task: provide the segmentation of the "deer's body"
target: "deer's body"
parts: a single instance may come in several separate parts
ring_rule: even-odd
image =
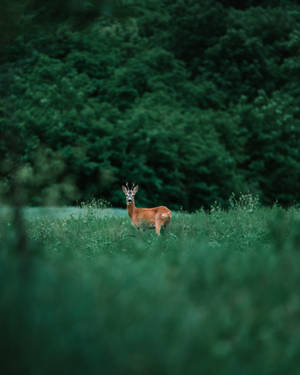
[[[122,189],[126,196],[128,215],[130,216],[132,224],[137,227],[140,228],[146,227],[155,228],[157,234],[160,235],[161,227],[167,227],[170,222],[172,217],[172,213],[168,208],[164,206],[160,206],[152,208],[138,208],[135,206],[134,197],[135,194],[138,190],[138,186],[137,186],[131,190],[127,187],[123,186]]]

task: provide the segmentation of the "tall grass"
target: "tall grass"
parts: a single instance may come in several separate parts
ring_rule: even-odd
[[[84,209],[82,215],[64,218],[38,217],[27,222],[29,249],[26,254],[14,254],[14,233],[7,218],[2,218],[1,227],[0,278],[1,367],[4,374],[152,374],[296,374],[300,366],[300,300],[299,296],[300,274],[300,213],[295,207],[285,211],[278,207],[262,208],[252,196],[231,201],[231,209],[225,212],[216,205],[208,212],[200,211],[193,214],[178,213],[173,218],[169,231],[158,238],[153,231],[138,231],[131,226],[129,217],[99,216],[94,208]]]

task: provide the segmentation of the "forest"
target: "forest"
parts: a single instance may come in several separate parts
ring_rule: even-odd
[[[300,6],[297,1],[268,0],[264,1],[209,0],[87,1],[40,1],[4,0],[0,17],[0,112],[1,194],[4,199],[11,197],[16,185],[21,186],[23,202],[28,205],[70,204],[95,197],[108,200],[115,208],[124,205],[120,185],[126,181],[138,183],[141,187],[138,199],[138,205],[154,205],[163,203],[174,209],[196,210],[209,207],[215,202],[225,207],[231,194],[251,193],[258,196],[264,205],[278,204],[287,207],[300,201]]]

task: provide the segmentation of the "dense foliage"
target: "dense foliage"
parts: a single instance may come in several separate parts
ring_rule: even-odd
[[[285,211],[279,208],[258,208],[256,199],[243,196],[227,213],[214,206],[208,213],[201,211],[191,215],[181,213],[174,216],[169,232],[159,238],[152,232],[138,232],[131,225],[128,217],[104,216],[95,209],[85,207],[79,216],[53,217],[32,217],[27,221],[28,237],[27,251],[14,258],[14,236],[11,219],[0,216],[0,281],[1,369],[4,374],[173,374],[266,375],[287,375],[297,373],[300,365],[300,348],[299,341],[300,319],[299,285],[300,252],[299,211],[293,208]]]
[[[196,209],[202,206],[207,207],[214,201],[225,202],[232,192],[256,192],[267,205],[275,201],[288,205],[300,200],[300,76],[299,72],[300,6],[288,1],[248,1],[176,0],[116,2],[124,11],[124,17],[103,10],[105,4],[100,1],[66,2],[63,8],[56,2],[29,1],[27,6],[20,0],[14,0],[5,4],[0,29],[7,30],[10,17],[16,22],[9,22],[12,32],[2,33],[0,75],[0,132],[9,136],[0,138],[0,150],[4,167],[0,172],[8,181],[19,165],[34,169],[37,177],[42,163],[37,161],[41,153],[49,152],[55,160],[59,159],[64,166],[60,173],[39,183],[32,184],[33,193],[29,194],[28,203],[41,204],[45,199],[45,190],[66,176],[76,188],[77,195],[65,194],[65,202],[96,196],[104,197],[117,206],[122,205],[120,186],[122,182],[131,181],[142,185],[137,204],[144,205],[167,204],[174,208]]]

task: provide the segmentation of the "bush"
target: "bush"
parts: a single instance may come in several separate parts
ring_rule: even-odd
[[[104,216],[92,205],[90,209],[86,206],[80,215],[63,218],[39,217],[26,222],[32,251],[21,257],[13,256],[12,234],[5,239],[8,221],[1,218],[6,231],[1,231],[0,283],[1,287],[0,309],[2,358],[2,369],[9,373],[23,373],[25,368],[29,373],[91,373],[108,372],[113,374],[128,373],[137,374],[194,373],[199,371],[223,374],[239,374],[242,367],[245,374],[273,374],[275,368],[278,374],[293,374],[299,366],[298,319],[300,306],[297,295],[299,281],[299,212],[295,209],[285,211],[276,207],[269,209],[259,207],[256,199],[250,196],[231,199],[232,209],[226,212],[216,206],[208,213],[201,211],[191,215],[182,213],[174,215],[169,233],[158,238],[153,232],[137,232],[130,224],[128,217]]]
[[[3,155],[0,171],[3,180],[12,181],[17,170],[27,164],[34,169],[41,149],[49,149],[63,161],[65,177],[76,187],[77,194],[64,195],[64,203],[74,203],[77,199],[89,199],[94,196],[109,199],[115,207],[121,204],[120,185],[128,180],[142,184],[140,199],[142,205],[166,204],[174,208],[183,207],[191,211],[203,207],[207,208],[216,200],[225,205],[231,193],[248,192],[259,194],[265,204],[272,205],[276,200],[286,207],[299,201],[299,90],[298,73],[299,17],[298,6],[291,3],[284,5],[276,1],[262,7],[254,0],[239,6],[233,1],[204,1],[199,4],[188,0],[158,2],[154,1],[125,4],[118,2],[120,9],[129,11],[126,17],[114,17],[113,11],[92,21],[90,11],[98,15],[103,4],[98,1],[84,2],[74,10],[69,0],[59,12],[56,2],[48,12],[49,2],[45,3],[43,13],[39,12],[40,2],[31,2],[15,8],[16,23],[28,26],[28,32],[14,31],[14,43],[5,41],[5,54],[0,61],[0,130],[4,135],[0,141],[0,149]],[[48,179],[38,193],[37,189],[28,195],[27,204],[41,204],[45,203],[45,190],[60,182],[56,175],[52,182]],[[4,2],[8,19],[14,6]],[[79,13],[86,22],[85,28],[77,23]],[[70,14],[68,21],[61,18],[62,14]],[[11,188],[5,198],[12,195]]]

